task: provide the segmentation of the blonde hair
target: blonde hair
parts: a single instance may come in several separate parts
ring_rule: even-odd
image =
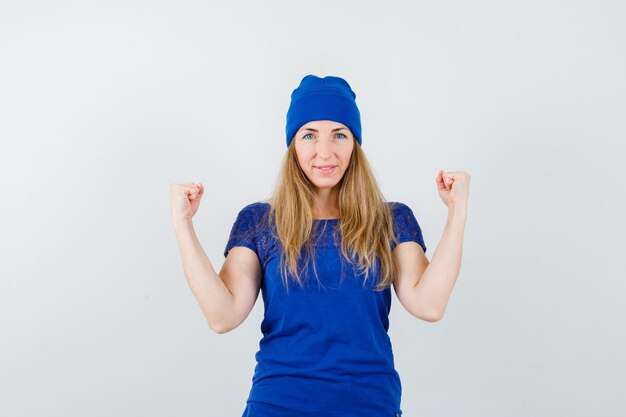
[[[358,142],[353,137],[354,147],[349,164],[339,184],[339,212],[338,229],[341,234],[341,253],[344,258],[355,266],[355,272],[365,273],[364,286],[370,274],[370,269],[376,264],[379,268],[380,279],[374,290],[381,291],[390,286],[396,274],[390,245],[390,241],[398,242],[394,232],[392,209],[385,200],[378,186],[369,164]],[[273,194],[267,201],[270,205],[267,215],[275,228],[274,232],[282,247],[280,261],[281,277],[288,292],[289,282],[287,276],[291,275],[293,280],[302,287],[303,281],[298,265],[302,248],[306,249],[303,271],[314,256],[314,246],[312,241],[314,194],[313,185],[298,163],[294,139],[285,154]],[[318,280],[316,268],[313,261],[313,269]]]

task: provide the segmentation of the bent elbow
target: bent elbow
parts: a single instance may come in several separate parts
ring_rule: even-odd
[[[443,318],[443,314],[442,313],[440,314],[435,314],[431,316],[429,321],[432,323],[438,322],[439,321]]]
[[[228,332],[232,330],[232,329],[225,326],[223,326],[212,324],[209,323],[209,326],[212,331],[218,334],[223,334]]]
[[[430,310],[427,312],[421,315],[420,318],[428,322],[434,323],[439,321],[443,318],[444,314],[444,309],[433,309],[435,310]]]

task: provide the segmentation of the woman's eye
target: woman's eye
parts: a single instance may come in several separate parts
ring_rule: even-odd
[[[342,139],[347,138],[347,136],[345,134],[341,133],[337,133],[336,136]],[[311,136],[312,138],[313,134],[311,133],[309,133],[302,136],[302,139],[306,139]]]

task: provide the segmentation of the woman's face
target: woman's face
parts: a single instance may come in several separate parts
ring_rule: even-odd
[[[309,121],[297,131],[294,138],[295,144],[295,150],[301,167],[311,182],[319,189],[327,188],[329,189],[337,185],[343,176],[349,164],[354,145],[354,138],[352,133],[344,124],[329,120]],[[332,167],[327,169],[324,167]]]

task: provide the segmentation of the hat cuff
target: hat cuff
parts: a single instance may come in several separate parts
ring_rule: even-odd
[[[294,100],[289,108],[287,116],[288,123],[286,128],[287,146],[289,146],[292,139],[296,132],[305,124],[311,121],[324,120],[332,120],[343,124],[347,126],[361,145],[360,113],[354,101],[347,98],[343,94],[325,91],[324,93],[312,94],[314,93],[306,94]]]

